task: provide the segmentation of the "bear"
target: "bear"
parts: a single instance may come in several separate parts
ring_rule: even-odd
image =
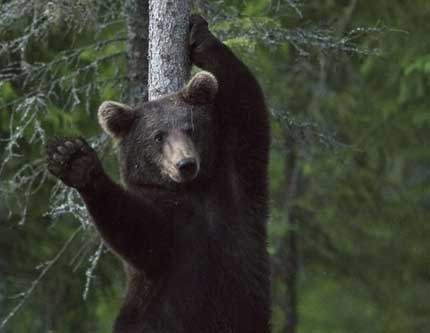
[[[103,102],[98,111],[101,128],[116,142],[121,183],[117,184],[106,174],[96,153],[82,137],[55,138],[47,147],[47,162],[49,171],[66,185],[76,189],[85,203],[93,223],[108,247],[123,263],[127,278],[127,291],[113,328],[114,332],[177,333],[185,332],[214,333],[270,333],[271,300],[270,263],[267,249],[268,183],[267,169],[270,140],[269,119],[262,90],[252,73],[233,52],[210,32],[207,21],[199,15],[193,15],[190,20],[189,45],[190,61],[203,70],[194,76],[181,91],[131,107],[121,103],[111,101]]]

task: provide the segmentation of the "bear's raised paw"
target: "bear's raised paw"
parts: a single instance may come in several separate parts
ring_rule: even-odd
[[[46,148],[48,166],[48,170],[55,176],[62,180],[65,185],[79,189],[89,185],[92,180],[92,178],[101,168],[101,164],[95,152],[84,139],[77,137],[73,138],[67,137],[69,138],[57,138],[48,144]]]
[[[212,52],[211,47],[214,43],[217,43],[217,40],[212,34],[208,28],[208,23],[202,16],[198,15],[192,15],[190,19],[189,32],[189,46],[191,61],[196,65],[202,68],[207,61],[208,55]]]

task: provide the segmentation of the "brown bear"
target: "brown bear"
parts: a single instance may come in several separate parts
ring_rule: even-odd
[[[266,247],[267,187],[267,168],[270,135],[268,117],[262,92],[258,83],[246,66],[221,42],[209,31],[206,21],[199,16],[192,16],[189,36],[191,61],[205,71],[199,73],[179,92],[133,107],[114,102],[104,102],[99,109],[100,126],[117,142],[122,185],[116,184],[105,172],[94,150],[82,138],[62,138],[50,143],[47,148],[49,170],[67,185],[76,188],[82,197],[95,225],[107,245],[124,263],[128,279],[128,290],[114,328],[115,332],[175,333],[269,333],[271,307],[269,258]]]

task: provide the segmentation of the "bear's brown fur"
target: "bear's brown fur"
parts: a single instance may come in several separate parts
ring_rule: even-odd
[[[48,168],[67,185],[77,188],[83,198],[96,226],[107,245],[124,261],[128,277],[128,291],[115,325],[115,332],[188,333],[268,333],[270,329],[270,282],[269,260],[266,248],[267,174],[269,143],[269,124],[263,95],[256,80],[244,64],[222,43],[210,33],[205,20],[193,15],[190,27],[190,51],[192,62],[206,71],[197,74],[181,92],[133,108],[116,102],[104,102],[98,111],[102,128],[117,141],[121,176],[125,187],[116,184],[108,177],[95,153],[83,139],[70,138],[58,139],[48,146]]]

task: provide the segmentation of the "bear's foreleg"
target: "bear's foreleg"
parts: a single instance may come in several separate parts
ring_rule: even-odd
[[[158,209],[156,203],[151,202],[149,198],[139,197],[127,191],[110,179],[103,169],[102,165],[95,151],[81,138],[58,138],[47,145],[47,152],[48,168],[51,173],[63,181],[66,185],[77,189],[83,199],[95,225],[108,246],[129,264],[137,269],[142,269],[149,274],[160,270],[160,264],[167,255],[168,249],[165,245],[169,243],[171,234],[169,225],[162,213]]]

